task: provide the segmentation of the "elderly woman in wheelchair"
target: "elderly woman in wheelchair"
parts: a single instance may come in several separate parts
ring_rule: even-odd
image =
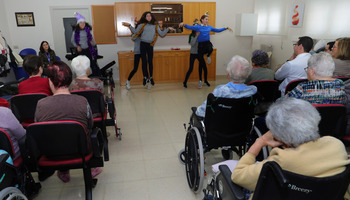
[[[238,155],[243,155],[247,135],[249,135],[252,129],[254,114],[254,101],[253,96],[257,91],[256,86],[248,86],[244,84],[245,79],[250,75],[252,68],[247,60],[240,56],[234,56],[229,63],[226,70],[230,82],[224,85],[220,85],[216,87],[213,93],[209,94],[207,99],[202,105],[197,108],[192,108],[193,112],[191,116],[189,126],[187,130],[185,145],[185,149],[181,150],[179,154],[180,159],[186,166],[186,173],[189,186],[194,192],[200,191],[203,182],[204,174],[204,153],[208,152],[212,149],[222,148],[223,157],[229,159],[232,154],[233,149]],[[234,147],[239,146],[239,151]]]
[[[326,136],[320,137],[318,127],[320,120],[320,116],[315,107],[306,101],[292,98],[287,98],[276,102],[269,109],[266,119],[266,124],[270,130],[261,137],[257,139],[244,156],[239,160],[232,173],[231,177],[232,181],[242,187],[252,191],[256,189],[259,176],[264,164],[268,161],[275,161],[283,170],[311,177],[327,177],[336,175],[341,173],[346,169],[346,165],[350,164],[345,147],[341,141],[331,136]],[[272,147],[269,157],[261,162],[256,162],[256,157],[262,148],[267,146]],[[221,200],[226,198],[217,198]],[[233,197],[228,199],[234,199]]]

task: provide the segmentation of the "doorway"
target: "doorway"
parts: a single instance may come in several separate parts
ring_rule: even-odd
[[[70,53],[70,43],[72,30],[72,26],[76,22],[74,12],[77,12],[85,17],[86,21],[90,24],[92,24],[91,21],[90,7],[51,7],[51,19],[53,34],[53,39],[55,50],[56,55],[60,56],[61,60],[65,62],[69,61],[65,58],[65,54]]]

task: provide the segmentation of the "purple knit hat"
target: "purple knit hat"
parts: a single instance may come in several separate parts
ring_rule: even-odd
[[[77,24],[79,24],[81,22],[85,22],[85,18],[81,15],[79,13],[75,12],[74,14],[76,15]]]

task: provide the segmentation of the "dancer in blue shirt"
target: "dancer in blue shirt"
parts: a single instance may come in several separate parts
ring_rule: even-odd
[[[204,71],[204,80],[207,86],[211,86],[210,85],[207,80],[207,68],[202,55],[206,54],[207,56],[207,61],[209,65],[211,62],[211,60],[210,56],[213,50],[213,46],[211,42],[210,41],[210,32],[221,32],[225,30],[229,30],[232,31],[232,29],[228,27],[218,29],[208,25],[209,20],[209,16],[207,15],[203,15],[200,20],[201,21],[201,25],[197,25],[191,26],[183,23],[183,22],[179,24],[179,27],[184,27],[191,30],[195,31],[200,32],[199,36],[198,37],[198,51],[199,57],[203,60],[202,67]],[[201,86],[201,82],[200,80],[199,85],[200,86]],[[200,79],[201,80],[201,76]]]

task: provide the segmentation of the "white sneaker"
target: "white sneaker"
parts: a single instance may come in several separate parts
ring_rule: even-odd
[[[199,81],[198,84],[198,88],[202,88],[202,81]]]
[[[128,79],[126,82],[126,87],[129,91],[130,87],[131,89],[130,82]]]
[[[150,81],[148,79],[146,85],[148,90],[151,90],[152,86]]]
[[[207,64],[210,64],[211,62],[211,57],[209,57],[211,56],[207,57]]]

